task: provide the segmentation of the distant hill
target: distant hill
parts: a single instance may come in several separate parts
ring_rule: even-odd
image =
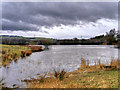
[[[21,37],[23,36],[19,36],[9,35],[0,35],[2,37]]]
[[[2,42],[2,44],[15,45],[115,45],[119,43],[120,41],[119,37],[120,35],[119,33],[116,33],[115,29],[111,29],[110,31],[105,34],[107,35],[100,35],[87,39],[79,39],[75,37],[76,38],[70,39],[54,39],[50,38],[38,37],[25,37],[21,36],[9,35],[0,35],[1,36],[0,39]]]

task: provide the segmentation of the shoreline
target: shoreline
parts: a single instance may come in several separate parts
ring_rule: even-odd
[[[15,61],[16,62],[20,57],[23,58],[27,56],[30,56],[33,52],[37,52],[44,51],[44,48],[41,46],[34,46],[30,45],[32,46],[26,45],[7,45],[1,44],[0,46],[2,47],[1,52],[0,50],[1,56],[0,54],[1,60],[0,66],[8,66],[10,62],[11,63],[13,61]]]
[[[85,60],[83,59],[85,58],[81,58],[82,62],[83,60],[82,66],[83,64],[83,68],[81,65],[79,69],[72,72],[66,73],[65,76],[65,80],[73,78],[77,75],[77,77],[81,78],[78,76],[84,77],[84,74],[91,74],[89,73],[99,74],[107,72],[107,71],[102,68],[104,68],[110,67],[107,69],[113,68],[113,69],[117,67],[111,67],[112,65],[111,66],[107,66],[102,64],[99,62],[100,63],[96,62],[99,64],[101,64],[102,67],[101,70],[99,66],[98,68],[96,64],[96,66],[91,66],[88,64],[90,63]],[[54,73],[53,74],[49,74],[53,77],[48,77],[46,78],[45,76],[45,78],[42,76],[39,77],[43,77],[43,80],[44,78],[46,83],[48,82],[52,83],[48,80],[58,81],[58,83],[64,84],[60,82],[64,82],[67,83],[69,82],[65,82],[64,79],[61,81],[60,80],[55,78]],[[42,85],[40,84],[44,85],[42,84],[45,82],[41,83],[41,78],[37,78],[39,79],[34,80],[36,79],[31,79],[32,82],[33,80],[32,84],[36,83],[37,81],[40,85],[40,86],[37,87],[40,87]],[[114,72],[115,70],[114,71],[112,70],[108,70]],[[68,87],[69,86],[65,86],[63,87]],[[70,87],[72,87],[71,84]],[[60,87],[62,88],[63,86]],[[112,63],[114,63],[113,61]],[[85,68],[84,66],[85,64]],[[94,69],[94,73],[93,71]],[[61,73],[60,71],[59,73]]]
[[[64,70],[60,71],[55,71],[55,73],[49,73],[48,76],[50,77],[44,77],[47,75],[43,76],[39,76],[41,77],[37,79],[26,80],[28,79],[22,81],[25,82],[26,82],[27,85],[26,88],[117,88],[118,86],[118,72],[120,69],[120,67],[117,67],[118,64],[115,60],[113,63],[108,66],[104,65],[105,64],[97,65],[87,66],[87,65],[83,67],[81,66],[77,70],[70,72],[66,73]],[[63,79],[61,81],[59,75],[57,78],[55,75],[56,73],[60,75],[61,73]],[[101,83],[100,78],[103,82]],[[65,72],[65,75],[63,75],[64,73],[62,72]],[[116,67],[114,67],[115,65]],[[100,84],[98,84],[99,82]]]

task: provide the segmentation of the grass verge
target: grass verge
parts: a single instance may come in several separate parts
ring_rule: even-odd
[[[110,65],[107,66],[103,64],[101,64],[100,60],[99,63],[92,66],[89,66],[88,61],[87,59],[87,63],[85,59],[81,59],[81,63],[84,65],[81,65],[79,69],[75,71],[67,73],[64,70],[64,68],[61,72],[59,71],[55,71],[53,74],[53,76],[44,78],[44,82],[42,84],[39,79],[35,80],[31,80],[30,82],[27,82],[27,87],[32,88],[118,88],[119,83],[118,82],[118,77],[119,79],[118,75],[119,73],[117,72],[120,72],[120,68],[118,67],[119,63],[119,60],[111,60],[111,61]],[[62,79],[60,79],[60,74],[64,74],[63,75]]]
[[[78,71],[71,72],[66,74],[66,77],[62,80],[61,81],[54,77],[48,77],[44,78],[44,82],[42,83],[41,84],[40,80],[35,81],[27,82],[27,87],[32,88],[118,88],[118,70],[110,71],[102,71],[88,72],[84,72],[86,73],[79,71],[81,70],[76,70]]]

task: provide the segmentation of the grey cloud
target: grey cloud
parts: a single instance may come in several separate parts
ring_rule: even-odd
[[[27,24],[27,23],[22,22],[18,22],[4,21],[3,19],[2,24],[2,29],[5,30],[22,30],[26,31],[27,30],[32,30],[30,31],[34,30],[38,30],[35,26]]]
[[[5,20],[9,20],[12,22],[7,22],[5,23],[2,19],[3,24],[2,25],[3,29],[2,27],[3,30],[9,29],[7,30],[19,30],[17,29],[24,30],[38,30],[38,28],[32,27],[31,24],[35,24],[35,25],[40,27],[43,26],[49,27],[59,25],[61,24],[68,25],[70,24],[71,25],[77,24],[77,21],[91,22],[95,22],[99,19],[104,18],[113,19],[117,19],[118,12],[117,7],[118,7],[117,3],[111,2],[97,2],[99,3],[81,2],[77,3],[73,2],[36,2],[16,2],[10,2],[8,3],[3,3],[2,6],[2,18],[7,19]],[[20,20],[27,24],[22,24],[18,23]]]

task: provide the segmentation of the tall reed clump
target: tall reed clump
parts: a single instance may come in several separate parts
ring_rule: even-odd
[[[81,58],[81,66],[79,67],[84,68],[90,67],[89,66],[89,60],[85,60],[84,58]]]
[[[116,59],[112,59],[110,65],[108,66],[114,66],[118,69],[120,69],[120,60],[118,59],[114,60]]]
[[[54,70],[54,76],[61,81],[62,80],[64,79],[66,72],[64,69],[60,71]]]
[[[109,65],[101,64],[100,59],[98,62],[98,66],[101,68],[99,69],[108,70],[115,70],[120,68],[119,66],[120,64],[120,60],[118,59],[112,59]]]
[[[101,63],[100,58],[97,62],[97,64],[98,68],[104,69],[103,68],[105,65]]]

